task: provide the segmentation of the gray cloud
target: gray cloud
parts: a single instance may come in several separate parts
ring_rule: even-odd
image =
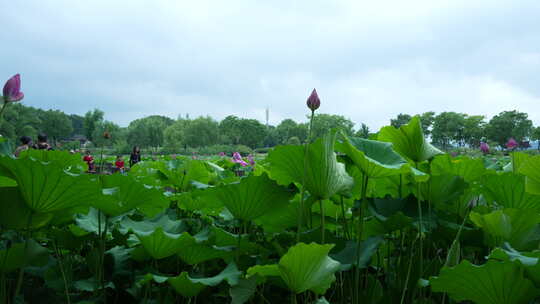
[[[306,119],[305,100],[314,86],[322,98],[321,112],[345,115],[357,123],[364,122],[376,130],[400,112],[455,111],[492,116],[503,110],[516,109],[527,112],[536,123],[540,123],[540,114],[536,110],[540,100],[537,71],[540,66],[539,2],[534,0],[512,1],[379,1],[375,3],[360,1],[202,1],[182,3],[175,1],[78,1],[56,0],[46,2],[35,0],[0,4],[3,40],[0,50],[1,78],[5,79],[17,72],[22,73],[25,104],[45,108],[57,108],[67,112],[82,114],[95,106],[107,112],[106,118],[126,125],[131,120],[152,114],[166,115],[175,118],[180,114],[193,116],[210,114],[218,119],[231,114],[263,120],[265,108],[270,107],[272,124],[285,118]]]

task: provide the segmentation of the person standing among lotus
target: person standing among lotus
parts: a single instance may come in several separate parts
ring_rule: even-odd
[[[38,135],[38,141],[33,147],[34,149],[41,150],[53,150],[53,149],[47,141],[47,135],[43,133],[42,133]]]
[[[31,138],[27,136],[23,136],[20,138],[21,144],[21,146],[17,147],[14,153],[15,157],[18,157],[22,151],[25,151],[30,149],[31,143]]]
[[[130,162],[130,167],[132,167],[136,164],[141,161],[140,149],[138,146],[134,146],[131,155],[130,153],[130,157],[129,164]]]

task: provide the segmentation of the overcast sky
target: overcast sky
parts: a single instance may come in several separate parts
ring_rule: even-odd
[[[266,107],[270,108],[270,123],[275,124],[286,117],[304,121],[308,111],[304,103],[311,90],[317,87],[321,100],[320,112],[344,115],[359,125],[363,122],[375,130],[388,123],[389,119],[401,112],[413,114],[428,111],[454,111],[491,117],[501,111],[517,109],[528,113],[536,125],[540,123],[540,0],[509,1],[485,0],[367,1],[363,0],[293,1],[289,0],[259,1],[167,1],[151,0],[35,1],[0,1],[0,79],[6,79],[16,73],[21,73],[25,104],[46,109],[59,109],[69,113],[83,114],[94,107],[104,110],[107,118],[124,126],[134,119],[153,114],[165,115],[174,118],[187,113],[192,117],[207,114],[219,119],[231,114],[264,121]]]

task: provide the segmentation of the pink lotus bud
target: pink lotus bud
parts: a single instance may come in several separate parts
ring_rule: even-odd
[[[248,165],[242,158],[239,152],[234,152],[233,155],[233,162],[239,164],[244,167]]]
[[[515,139],[514,138],[510,138],[507,143],[506,146],[509,149],[513,149],[517,147],[517,143]]]
[[[481,152],[483,152],[485,154],[489,153],[489,147],[487,143],[483,142],[480,143],[480,148]]]
[[[316,91],[314,88],[311,94],[307,100],[307,105],[310,110],[313,111],[317,110],[320,106],[320,100]]]
[[[7,81],[4,86],[3,91],[3,96],[6,103],[9,102],[14,102],[22,100],[24,98],[24,94],[20,90],[21,86],[20,75],[16,74]]]

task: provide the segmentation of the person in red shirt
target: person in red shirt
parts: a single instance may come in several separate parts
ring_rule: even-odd
[[[123,159],[122,156],[118,155],[116,160],[115,165],[117,169],[120,173],[124,173],[125,168],[125,164]]]
[[[95,170],[95,166],[93,157],[91,155],[89,149],[88,151],[87,149],[86,154],[83,158],[83,162],[84,160],[88,165],[88,172],[94,172]]]

